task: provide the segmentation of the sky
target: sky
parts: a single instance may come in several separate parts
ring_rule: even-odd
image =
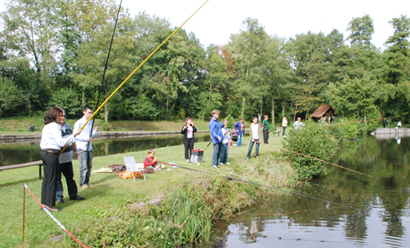
[[[410,18],[410,0],[392,0],[388,1],[376,0],[346,0],[342,1],[322,0],[295,0],[291,1],[281,0],[209,0],[202,9],[189,20],[183,27],[187,32],[193,32],[206,49],[210,44],[223,45],[229,42],[231,34],[239,33],[242,27],[242,21],[249,17],[258,19],[260,25],[264,26],[267,33],[283,38],[295,37],[296,34],[306,33],[310,30],[314,33],[322,32],[326,35],[330,33],[332,29],[336,29],[344,33],[345,40],[349,34],[346,30],[349,22],[355,17],[361,17],[367,14],[374,20],[375,33],[373,35],[372,43],[377,47],[385,49],[384,43],[393,33],[393,27],[387,22],[395,17],[399,17],[403,14]],[[207,0],[123,0],[122,6],[129,9],[132,17],[143,11],[149,14],[167,19],[175,27],[179,26]],[[4,0],[0,0],[0,11],[4,11]],[[118,6],[121,0],[115,0]]]

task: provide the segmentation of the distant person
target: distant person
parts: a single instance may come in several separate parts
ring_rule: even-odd
[[[75,142],[66,145],[64,150],[62,154],[60,155],[59,160],[59,170],[57,176],[57,186],[56,197],[57,203],[64,203],[63,194],[64,189],[61,180],[61,174],[63,174],[66,180],[67,187],[69,196],[71,200],[85,200],[85,198],[77,195],[78,192],[76,183],[74,179],[74,176],[72,163],[73,155],[73,150],[75,153],[75,157],[78,158],[78,154]],[[63,116],[59,119],[59,123],[62,128],[61,132],[63,139],[68,137],[68,136],[72,135],[73,131],[71,127],[65,122],[65,113],[63,109]]]
[[[386,128],[387,123],[387,119],[385,118],[384,117],[382,124],[383,122],[383,128]]]
[[[299,129],[304,125],[301,120],[301,117],[299,117],[298,116],[297,121],[295,121],[293,125],[295,128],[295,130],[298,130]]]
[[[265,144],[268,144],[269,136],[269,130],[270,126],[268,120],[268,115],[264,115],[264,120],[262,122],[262,126],[264,141]]]
[[[287,127],[288,123],[288,121],[286,117],[283,117],[282,125],[283,131],[282,136],[285,137],[285,131]]]
[[[75,137],[81,133],[80,129],[74,132],[74,133],[63,138],[62,135],[61,119],[64,115],[62,109],[58,107],[52,107],[45,113],[44,122],[45,125],[42,131],[40,146],[42,150],[41,153],[41,158],[43,162],[44,174],[42,185],[41,203],[43,208],[45,208],[51,211],[60,211],[59,209],[55,208],[56,196],[59,162],[59,156],[61,148],[73,142]]]
[[[78,157],[80,165],[80,186],[85,189],[90,187],[90,183],[89,182],[92,165],[93,154],[92,149],[92,139],[97,133],[99,127],[95,127],[93,131],[91,130],[93,121],[91,119],[87,124],[82,130],[81,134],[76,137],[76,142],[78,154]],[[85,105],[83,109],[83,117],[77,121],[74,125],[74,133],[81,128],[93,114],[93,109],[90,105]]]
[[[198,131],[197,130],[191,118],[187,116],[186,120],[186,124],[182,127],[181,134],[183,134],[183,141],[185,149],[185,158],[188,163],[190,160],[192,150],[194,147],[194,133]]]
[[[221,152],[220,159],[220,164],[231,164],[226,160],[228,160],[228,156],[230,137],[230,132],[227,126],[228,121],[226,119],[224,122],[224,127],[222,127],[222,132],[223,136]]]
[[[153,169],[156,173],[156,171],[160,171],[161,165],[156,163],[160,162],[159,161],[158,159],[154,157],[155,153],[155,150],[153,149],[149,149],[148,151],[148,155],[144,160],[144,169]]]
[[[242,140],[245,133],[245,126],[243,120],[243,118],[241,117],[238,122],[234,124],[234,128],[236,132],[237,138],[237,146],[242,146]]]
[[[221,129],[224,125],[224,123],[219,123],[218,119],[219,117],[219,111],[215,109],[212,112],[213,117],[209,123],[209,127],[212,141],[214,150],[213,152],[212,159],[212,166],[215,168],[219,168],[218,163],[218,162],[220,158],[220,154],[222,146],[222,141],[223,135]]]
[[[258,117],[254,116],[256,117],[253,117],[253,121],[250,125],[249,127],[250,133],[250,137],[251,139],[248,152],[246,159],[250,159],[252,149],[255,142],[256,142],[255,158],[258,157],[259,153],[259,149],[261,133],[262,133],[260,125],[258,123]]]
[[[400,120],[397,125],[398,128],[401,128],[402,124]]]

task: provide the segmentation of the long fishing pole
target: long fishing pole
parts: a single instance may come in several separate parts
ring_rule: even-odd
[[[98,92],[98,97],[96,107],[99,105],[100,97],[103,86],[104,81],[110,55],[114,38],[117,25],[121,8],[122,4],[122,0],[120,2],[115,22],[114,28],[111,39],[108,53],[104,68],[102,79],[99,91]],[[95,115],[91,123],[91,127],[89,137],[90,138],[92,137],[93,129],[95,121]],[[87,166],[89,163],[89,148],[91,141],[88,141],[87,144],[87,151],[86,149],[87,155]]]
[[[282,51],[283,45],[282,47],[279,51],[279,52],[276,56],[263,72],[261,76],[258,79],[253,85],[252,87],[243,98],[243,100],[244,102],[246,98],[251,92],[259,82],[261,79],[270,68],[279,56],[281,53],[281,49]],[[232,111],[228,118],[225,119],[228,120],[232,117],[235,112],[236,114],[237,109],[240,107],[241,103],[239,103],[234,111]],[[207,149],[212,142],[212,139],[205,148],[205,150]]]
[[[178,31],[182,28],[182,26],[186,23],[204,6],[209,0],[208,0],[195,11],[185,22],[169,35],[152,53],[134,70],[107,98],[94,112],[86,122],[78,130],[82,130],[88,123],[99,111],[104,105],[104,104],[108,102],[117,91],[135,74],[162,46],[164,44]],[[64,147],[60,153],[60,156],[63,151],[64,151]]]
[[[295,194],[300,196],[317,200],[345,207],[353,208],[354,209],[359,209],[352,206],[346,205],[339,203],[331,201],[314,196],[309,195],[302,193],[296,192],[289,190],[260,183],[250,181],[250,180],[241,179],[230,175],[225,175],[216,171],[214,171],[206,170],[206,171],[193,168],[186,166],[182,166],[178,164],[174,163],[160,162],[162,163],[170,165],[176,165],[181,168],[199,172],[209,174],[212,172],[218,174],[219,174],[223,177],[229,180],[233,180],[255,185],[272,189],[282,191],[288,193]]]
[[[98,108],[82,127],[78,130],[82,130],[88,123],[99,111],[104,105],[104,104],[108,102],[112,97],[128,80],[145,64],[162,46],[164,44],[178,31],[182,28],[182,26],[186,23],[203,7],[209,0],[208,0],[195,11],[185,22],[174,31],[157,47],[141,64],[124,80],[110,95]]]

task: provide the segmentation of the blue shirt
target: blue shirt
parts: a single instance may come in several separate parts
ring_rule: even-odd
[[[224,125],[223,123],[219,123],[219,121],[212,118],[209,124],[210,134],[211,132],[211,137],[213,144],[221,143],[222,141],[223,135],[221,129]],[[218,139],[218,135],[221,139],[221,140]]]
[[[236,131],[237,136],[241,136],[240,135],[245,133],[245,127],[242,133],[241,130],[241,126],[242,124],[239,120],[238,122],[234,124],[234,128],[235,130],[239,130],[240,131]]]

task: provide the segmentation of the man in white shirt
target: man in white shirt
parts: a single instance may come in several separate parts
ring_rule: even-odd
[[[98,130],[96,126],[91,135],[92,124],[93,122],[91,119],[87,124],[82,130],[81,134],[76,137],[76,142],[78,154],[78,157],[80,165],[80,186],[83,188],[89,188],[89,180],[92,167],[93,152],[92,151],[92,137],[95,136]],[[74,125],[74,133],[81,128],[93,114],[93,108],[87,104],[83,109],[83,117],[77,121]]]
[[[249,128],[250,132],[250,136],[251,140],[248,152],[246,159],[249,159],[251,154],[252,149],[255,142],[256,142],[255,158],[258,157],[259,151],[260,139],[262,134],[262,130],[260,125],[258,123],[258,117],[253,117],[253,123],[250,124]]]
[[[301,117],[299,117],[298,116],[297,121],[295,121],[293,125],[295,127],[295,131],[296,130],[300,129],[304,124],[301,122]]]

